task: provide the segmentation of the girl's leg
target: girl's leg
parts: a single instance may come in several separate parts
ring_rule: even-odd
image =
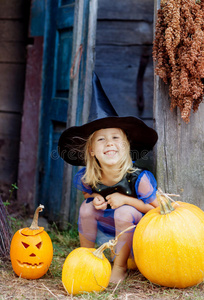
[[[81,247],[92,248],[96,247],[95,246],[95,242],[89,241],[89,240],[84,237],[86,236],[83,236],[79,231],[79,235],[80,245]]]
[[[86,199],[82,204],[79,211],[78,227],[79,231],[80,246],[83,247],[92,248],[95,246],[95,242],[97,234],[97,220],[102,212],[95,209],[92,203],[93,202],[86,203]]]
[[[111,276],[111,282],[117,282],[124,279],[126,274],[127,266],[127,261],[131,251],[133,234],[134,233],[134,229],[124,233],[124,234],[119,237],[118,244],[116,247],[116,253],[118,254],[115,258]],[[142,217],[142,213],[133,207],[132,206],[124,205],[115,210],[114,218],[115,222],[116,235],[117,235],[122,231],[132,225],[136,225]]]

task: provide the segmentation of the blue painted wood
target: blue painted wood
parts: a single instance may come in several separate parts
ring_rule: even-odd
[[[39,135],[39,143],[37,183],[37,192],[36,203],[42,203],[45,207],[45,215],[49,220],[57,222],[63,210],[62,203],[63,176],[64,162],[58,155],[57,148],[58,139],[62,131],[66,128],[69,103],[69,98],[71,59],[73,39],[74,5],[74,1],[68,0],[47,0],[46,7],[44,41],[43,71],[42,74],[42,94]],[[89,0],[83,0],[83,8],[82,21],[83,27],[81,39],[81,43],[83,46],[83,53],[79,70],[79,79],[76,118],[76,125],[82,124],[82,116],[84,97],[84,80],[86,76],[86,53],[88,32]],[[69,203],[70,209],[67,222],[74,224],[76,220],[76,200],[77,192],[76,188],[71,188],[70,193],[70,199],[66,199]],[[72,177],[67,180],[72,183],[73,177],[79,168],[73,166]]]
[[[40,119],[39,138],[38,170],[37,179],[37,197],[36,202],[45,205],[45,215],[52,221],[57,221],[59,216],[61,204],[62,192],[64,162],[59,157],[57,153],[57,145],[60,134],[66,127],[69,99],[69,76],[71,64],[71,57],[73,34],[74,8],[73,1],[47,0],[46,7],[44,41],[43,69],[42,76],[42,95]]]
[[[50,119],[56,121],[66,123],[67,121],[67,99],[58,98],[54,98],[51,103],[50,106]]]
[[[45,0],[33,0],[32,3],[31,12],[30,31],[30,36],[34,37],[35,36],[43,36],[44,34],[45,13]]]
[[[70,61],[72,46],[73,36],[73,32],[69,30],[63,31],[65,30],[59,30],[58,33],[58,50],[56,62],[56,70],[55,74],[56,78],[56,85],[55,90],[56,96],[67,97],[67,93],[69,89],[69,74],[71,66],[71,59]]]
[[[67,5],[72,4],[76,1],[74,0],[61,0],[61,5]]]
[[[72,4],[68,6],[65,6],[59,7],[57,15],[57,26],[58,30],[61,29],[68,28],[73,26],[74,18],[73,12],[74,6],[74,5]]]

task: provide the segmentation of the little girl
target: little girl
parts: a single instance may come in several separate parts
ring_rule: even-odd
[[[156,180],[151,172],[138,168],[132,162],[132,157],[142,157],[153,147],[157,140],[157,133],[137,118],[133,117],[118,117],[103,90],[98,77],[94,73],[93,80],[92,107],[91,116],[96,118],[81,126],[74,126],[64,131],[59,140],[59,152],[61,156],[65,161],[74,165],[86,165],[75,175],[75,186],[83,192],[85,199],[80,207],[78,224],[80,243],[81,247],[94,247],[96,240],[102,243],[111,239],[130,226],[138,223],[144,214],[158,205],[156,198]],[[131,251],[132,243],[132,239],[134,231],[130,230],[120,236],[116,249],[117,254],[114,260],[111,278],[111,282],[117,282],[125,278],[127,267],[127,261]],[[105,236],[106,240],[101,240]]]

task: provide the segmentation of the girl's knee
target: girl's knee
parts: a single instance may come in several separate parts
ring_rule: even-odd
[[[124,205],[116,209],[114,215],[115,222],[124,223],[137,224],[142,217],[142,213],[137,210],[137,209],[133,207],[128,205]]]
[[[95,214],[95,209],[92,203],[93,202],[86,203],[86,199],[81,205],[79,212],[79,216],[82,218],[93,217]]]

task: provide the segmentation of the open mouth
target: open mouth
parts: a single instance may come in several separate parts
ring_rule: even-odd
[[[114,150],[109,150],[108,152],[107,150],[104,154],[108,156],[113,156],[118,152]]]
[[[20,262],[18,259],[17,261],[20,267],[24,267],[31,268],[33,269],[42,267],[43,263],[44,262],[37,263],[39,264],[35,263],[33,264],[25,262]]]

